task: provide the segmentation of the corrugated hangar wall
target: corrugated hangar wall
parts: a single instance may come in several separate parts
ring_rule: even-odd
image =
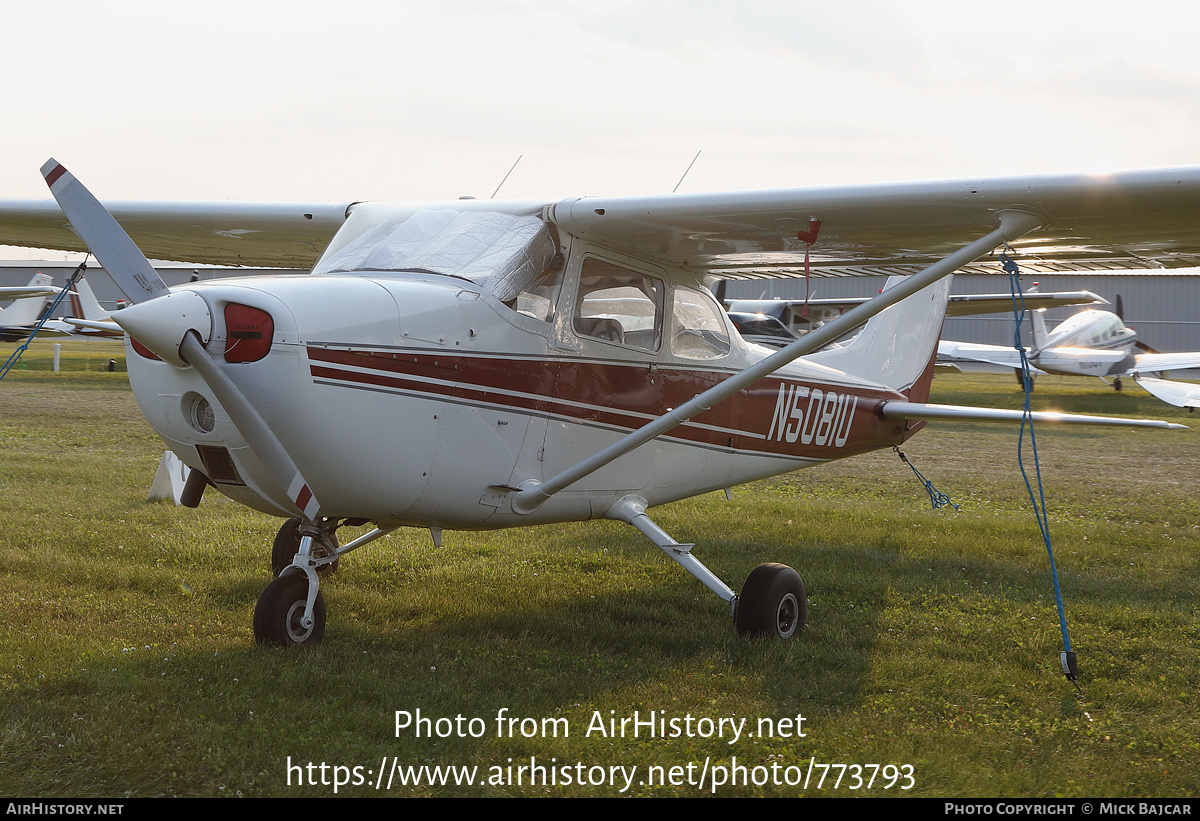
[[[1108,300],[1113,310],[1120,295],[1126,324],[1135,329],[1145,343],[1162,352],[1200,350],[1200,269],[1182,269],[1178,271],[1100,272],[1024,276],[1021,285],[1027,289],[1037,282],[1041,291],[1066,291],[1089,290]],[[943,338],[1003,345],[1012,344],[1013,322],[1011,315],[997,314],[979,317],[947,319]],[[806,286],[804,279],[729,281],[726,286],[726,298],[804,298]],[[25,285],[38,270],[53,276],[56,284],[63,284],[76,266],[68,262],[13,261],[0,263],[0,285]],[[813,297],[861,297],[873,295],[882,287],[884,279],[873,277],[812,278],[811,291]],[[168,285],[182,284],[196,277],[204,279],[277,273],[304,273],[274,269],[235,269],[165,264],[157,269]],[[955,276],[953,294],[1008,293],[1008,280],[1005,275],[973,275]],[[121,294],[101,267],[89,267],[89,283],[103,307],[112,308]],[[1080,308],[1050,310],[1046,316],[1052,325]]]

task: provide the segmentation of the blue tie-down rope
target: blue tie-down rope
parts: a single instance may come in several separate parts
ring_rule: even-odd
[[[1031,400],[1032,380],[1025,348],[1022,342],[1021,327],[1026,311],[1019,281],[1020,272],[1017,263],[1005,254],[1001,254],[1000,258],[1004,271],[1008,274],[1015,318],[1014,346],[1020,355],[1022,384],[1024,389],[1023,416],[1019,434],[1017,454],[1018,464],[1029,495],[1049,559],[1064,649],[1060,656],[1060,663],[1064,674],[1078,689],[1076,656],[1071,648],[1060,584],[1053,553],[1044,496],[1044,492],[1031,414]],[[1035,493],[1022,457],[1025,431],[1028,425],[1037,489]]]
[[[947,496],[936,489],[932,482],[925,477],[911,462],[903,451],[901,451],[897,445],[892,448],[898,455],[901,460],[910,467],[921,482],[929,496],[933,509],[937,509],[944,506],[949,506],[959,511],[960,506],[951,502]]]

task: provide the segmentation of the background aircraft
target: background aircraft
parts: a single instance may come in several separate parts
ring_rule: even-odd
[[[1032,347],[1025,352],[1030,365],[1042,372],[1066,375],[1094,376],[1106,381],[1111,378],[1117,390],[1121,390],[1121,377],[1131,376],[1155,397],[1174,405],[1191,409],[1200,406],[1200,385],[1150,377],[1153,373],[1200,368],[1200,352],[1161,353],[1147,349],[1138,341],[1136,332],[1124,324],[1119,313],[1098,309],[1088,309],[1075,314],[1057,325],[1052,331],[1047,331],[1043,309],[1039,308],[1032,315]],[[1020,353],[1017,348],[941,340],[938,350],[938,364],[968,370],[975,366],[995,366],[1020,369]],[[1134,353],[1140,347],[1149,352]],[[1035,295],[1026,293],[1026,300]]]
[[[13,299],[11,304],[0,310],[0,341],[10,342],[23,340],[27,338],[51,299],[59,293],[61,289],[51,285],[52,279],[48,275],[37,273],[27,286],[5,287],[0,289],[0,300]]]
[[[842,315],[854,307],[866,302],[868,298],[823,298],[819,299],[737,299],[727,301],[728,310],[735,325],[751,341],[775,347],[780,347]],[[1000,312],[1013,312],[1013,301],[1010,294],[981,294],[977,295],[950,295],[945,316],[951,317]],[[1047,308],[1091,304],[1108,304],[1103,298],[1088,291],[1033,293],[1027,295],[1027,308]]]
[[[243,504],[287,519],[271,551],[277,577],[260,595],[253,620],[259,642],[312,643],[323,636],[325,609],[319,581],[342,556],[402,526],[428,528],[438,542],[443,529],[490,529],[598,518],[629,523],[728,604],[740,634],[791,637],[805,624],[805,592],[798,573],[780,564],[762,564],[736,594],[646,514],[654,505],[901,443],[932,419],[1021,421],[1020,412],[929,405],[928,389],[951,273],[1007,245],[1072,265],[1113,265],[1136,256],[1176,266],[1196,265],[1200,244],[1192,229],[1200,204],[1200,169],[980,181],[549,201],[313,205],[100,203],[53,159],[42,171],[58,203],[0,202],[0,231],[9,242],[91,250],[134,305],[111,316],[126,332],[130,383],[147,420],[188,467],[191,502],[210,484]],[[803,275],[810,252],[800,233],[815,219],[824,220],[812,267],[841,274],[900,270],[883,292],[772,354],[741,339],[706,286],[713,278]],[[211,280],[168,289],[113,214],[157,257],[260,265],[310,263],[323,248],[311,275]],[[344,546],[335,537],[341,524],[371,522],[376,529]],[[1036,415],[1065,422],[1168,426],[1142,420]],[[853,342],[819,351],[861,325]],[[1074,247],[1075,236],[1105,238]]]
[[[40,332],[52,335],[66,335],[87,338],[114,338],[123,336],[122,329],[110,320],[111,314],[102,308],[84,276],[78,279],[74,288],[67,296],[70,307],[71,314],[60,319],[47,320]]]

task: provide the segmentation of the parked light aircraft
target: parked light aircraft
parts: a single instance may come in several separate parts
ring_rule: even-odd
[[[114,203],[107,209],[53,159],[41,169],[57,202],[0,202],[0,240],[12,243],[92,251],[134,304],[111,318],[126,331],[129,381],[148,421],[191,471],[188,496],[194,504],[207,483],[247,506],[288,519],[277,535],[272,560],[277,576],[260,595],[253,618],[257,640],[287,645],[318,642],[326,624],[320,581],[343,555],[402,526],[429,528],[437,542],[443,529],[491,529],[603,517],[629,523],[728,603],[741,635],[791,637],[805,625],[805,591],[798,573],[782,564],[759,565],[736,594],[646,514],[654,505],[902,443],[931,419],[1012,420],[1020,413],[926,403],[951,273],[1007,244],[1052,266],[1196,265],[1199,260],[1200,169],[710,194],[533,201],[319,205]],[[711,278],[805,275],[803,230],[817,218],[823,227],[810,252],[814,274],[901,272],[882,293],[773,354],[743,341],[705,285]],[[314,268],[309,275],[208,280],[167,289],[142,252],[160,259]],[[1148,421],[1042,414],[1036,419],[1176,427]],[[375,529],[339,547],[337,527],[371,522]],[[861,325],[858,336],[839,347],[818,350]]]
[[[1032,348],[1025,351],[1029,364],[1042,372],[1069,375],[1094,376],[1106,381],[1112,377],[1116,389],[1121,390],[1121,377],[1132,376],[1139,385],[1161,400],[1191,410],[1200,406],[1200,385],[1149,376],[1164,371],[1200,368],[1200,352],[1161,353],[1157,352],[1135,353],[1135,349],[1142,346],[1135,331],[1124,324],[1119,314],[1100,309],[1088,309],[1070,316],[1048,333],[1043,310],[1035,310],[1032,316]],[[974,365],[997,366],[1021,369],[1021,350],[1011,347],[941,340],[938,347],[938,363],[969,369]]]
[[[53,335],[64,335],[88,338],[113,338],[122,336],[123,332],[118,325],[111,321],[111,313],[101,307],[85,277],[81,276],[77,281],[74,289],[67,294],[71,314],[61,319],[48,320],[43,327],[41,333]]]
[[[9,299],[13,300],[11,304],[0,310],[0,341],[8,342],[22,340],[28,337],[51,299],[59,293],[61,289],[51,285],[53,278],[40,272],[35,274],[27,286],[0,287],[0,300]]]

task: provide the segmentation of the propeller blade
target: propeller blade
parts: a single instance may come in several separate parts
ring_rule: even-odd
[[[1115,313],[1120,320],[1124,321],[1123,301],[1121,295],[1117,294],[1115,298]]]
[[[144,334],[152,350],[174,365],[189,364],[207,385],[249,447],[292,502],[310,521],[320,517],[320,507],[307,482],[284,447],[249,400],[220,368],[204,346],[203,336],[209,331],[195,326],[209,324],[207,305],[199,295],[189,292],[172,293],[130,237],[98,200],[58,162],[50,158],[41,169],[47,183],[74,230],[129,299],[136,305],[112,317],[124,329],[140,339]],[[141,304],[158,299],[153,305]]]
[[[113,280],[131,302],[139,303],[168,293],[168,288],[153,267],[126,233],[104,207],[74,176],[52,157],[42,166],[41,171],[52,193],[70,222],[72,229],[79,235]]]

